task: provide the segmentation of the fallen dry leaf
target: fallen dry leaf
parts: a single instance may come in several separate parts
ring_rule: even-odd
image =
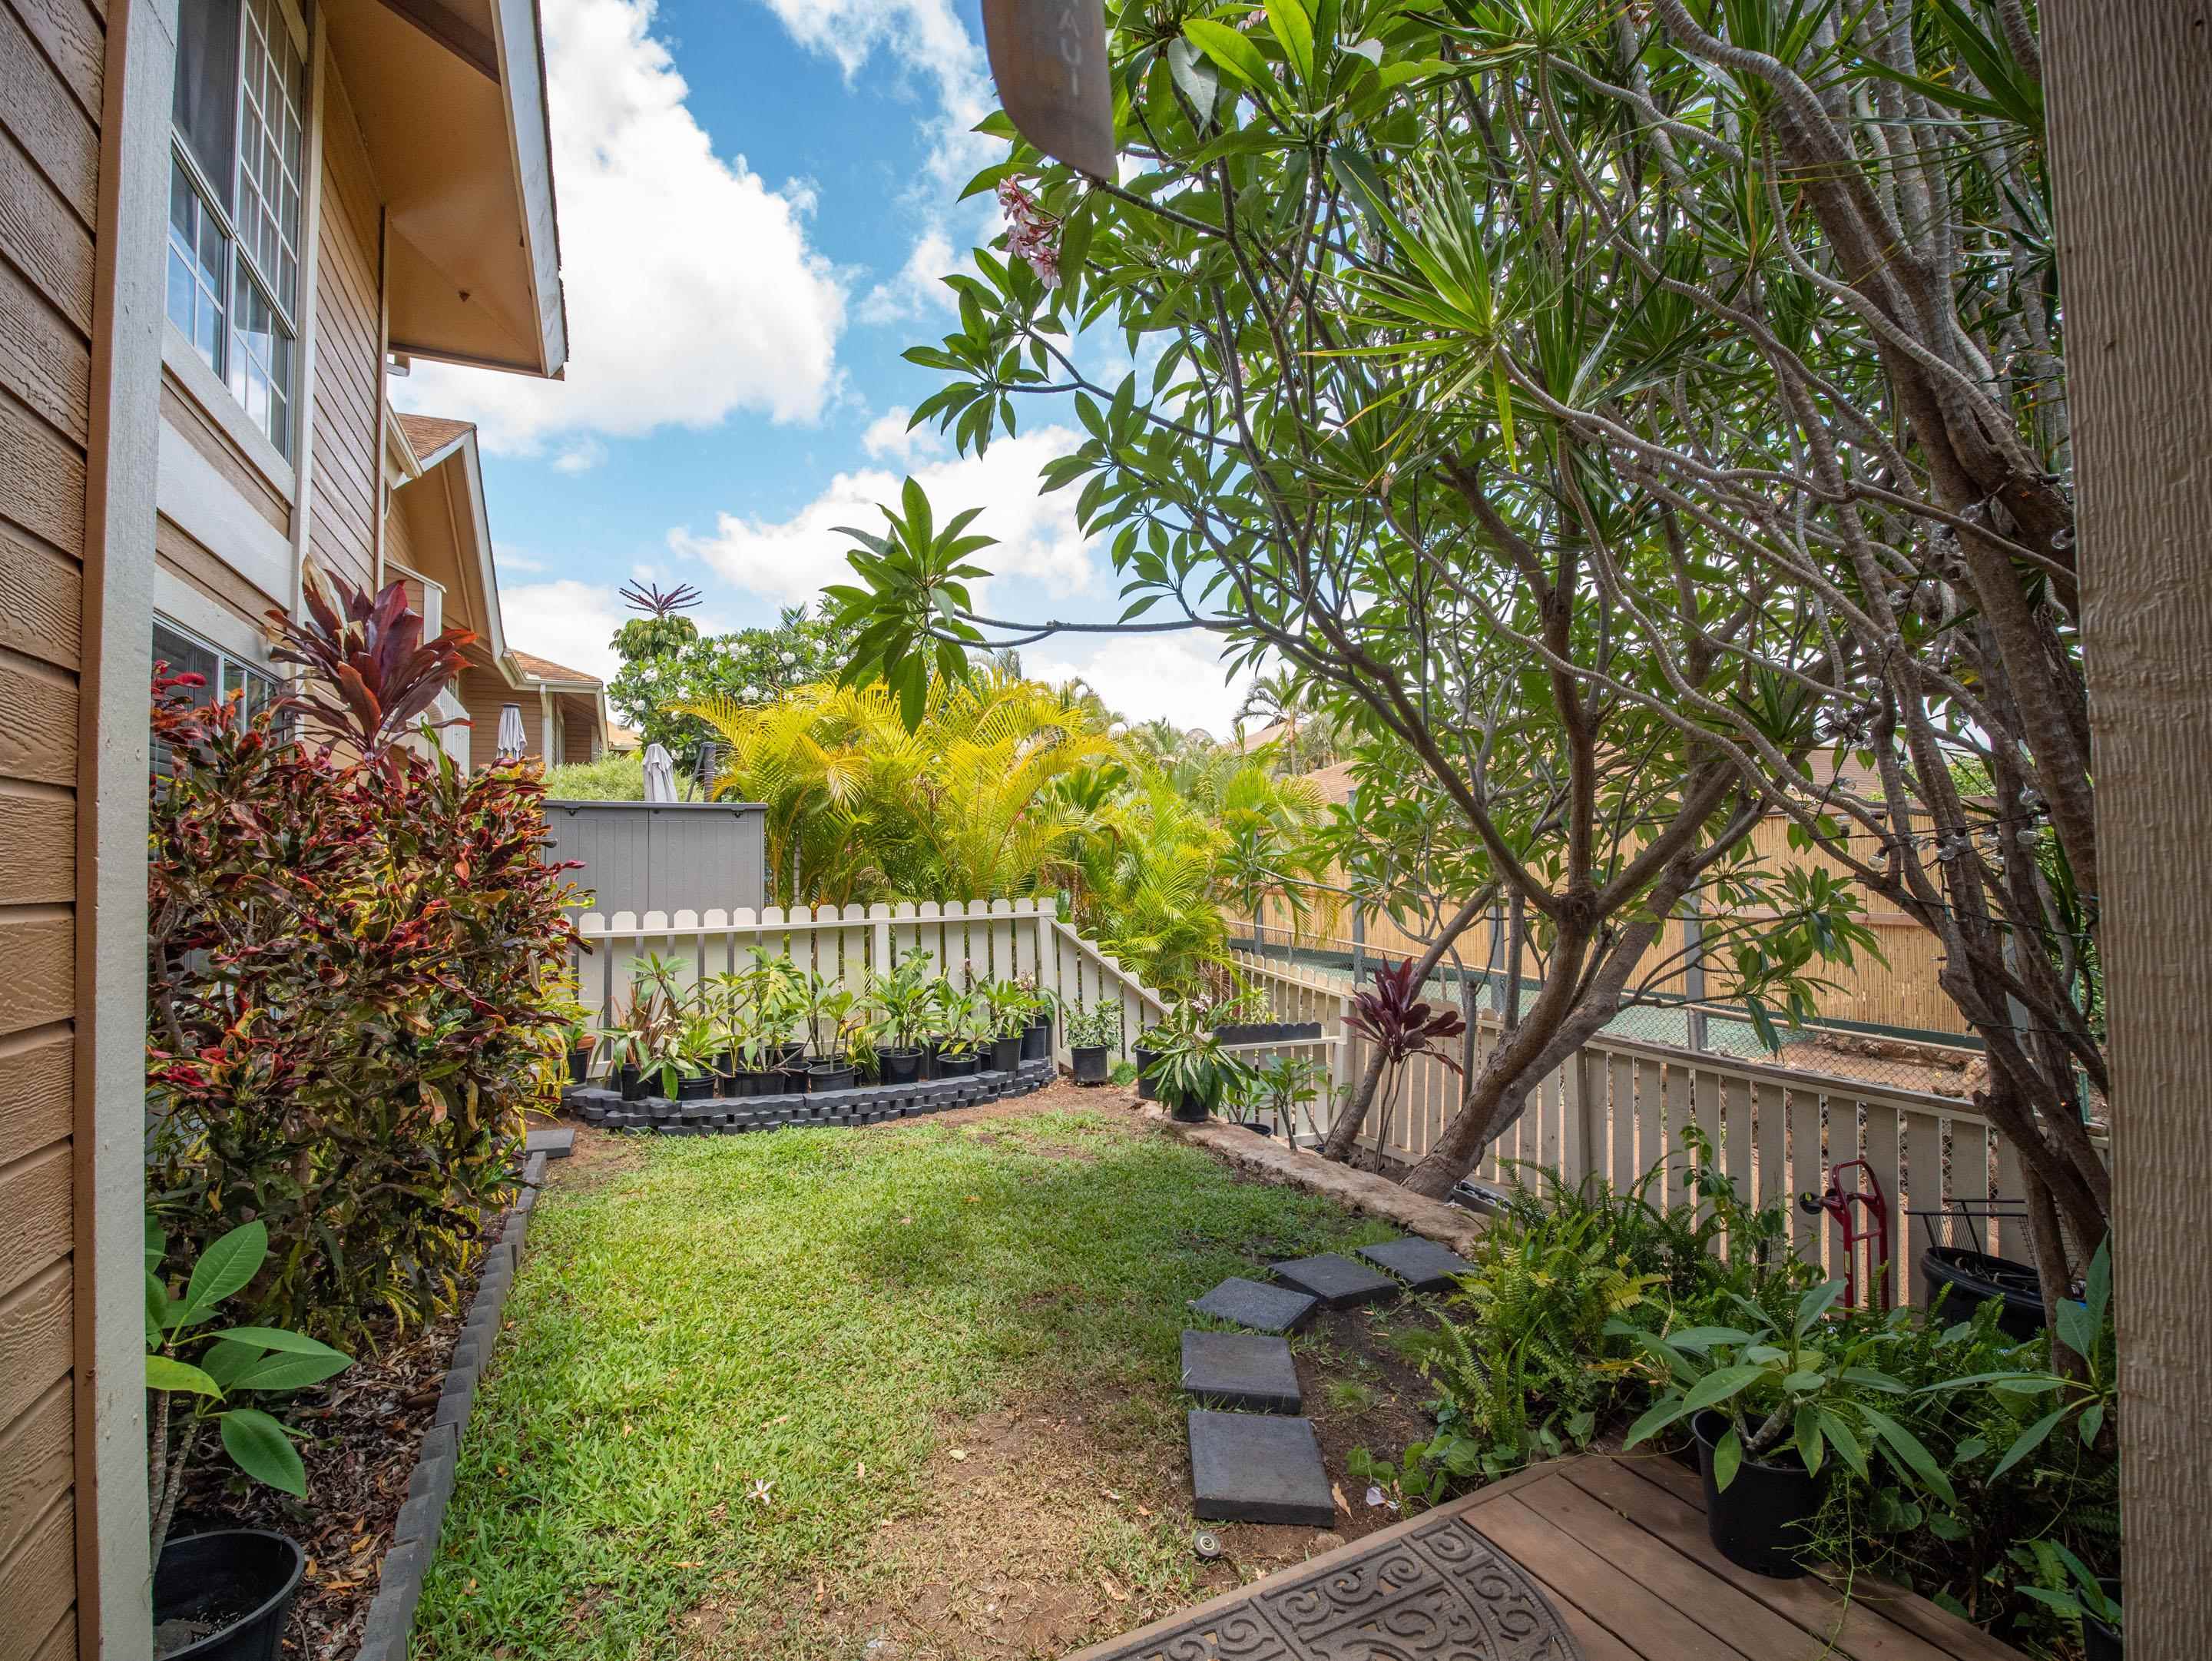
[[[1110,1489],[1101,1489],[1102,1496],[1112,1501],[1119,1502],[1122,1500],[1123,1496],[1120,1492]]]
[[[1098,1581],[1109,1597],[1117,1602],[1128,1602],[1128,1594],[1120,1590],[1110,1578],[1102,1570],[1097,1573]]]
[[[966,1451],[962,1449],[953,1449],[950,1451],[950,1457],[957,1462],[964,1462],[969,1456]]]

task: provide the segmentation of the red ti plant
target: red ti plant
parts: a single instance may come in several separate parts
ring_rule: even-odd
[[[280,611],[270,611],[278,642],[271,660],[297,665],[308,671],[308,683],[291,701],[326,739],[368,757],[380,757],[426,712],[464,665],[462,648],[477,638],[469,630],[451,628],[427,643],[422,638],[423,618],[409,607],[404,584],[395,581],[374,598],[341,579],[334,580],[336,605],[311,571],[303,591],[310,621],[298,624]]]
[[[1404,958],[1376,972],[1373,987],[1355,991],[1346,1025],[1381,1050],[1385,1071],[1376,1138],[1376,1165],[1379,1170],[1404,1072],[1404,1063],[1418,1056],[1434,1055],[1456,1074],[1462,1068],[1441,1042],[1461,1036],[1466,1030],[1462,1014],[1448,1006],[1432,1005],[1420,999],[1416,961]]]
[[[196,678],[156,677],[153,735],[172,763],[149,807],[149,1190],[173,1240],[195,1253],[250,1219],[266,1227],[270,1251],[240,1305],[252,1323],[343,1340],[372,1324],[422,1323],[456,1305],[480,1232],[509,1191],[526,1104],[551,1094],[565,1068],[561,977],[575,942],[567,865],[550,858],[536,765],[514,762],[472,771],[397,741],[442,686],[455,636],[422,646],[420,618],[388,605],[392,589],[371,605],[345,596],[346,620],[322,603],[311,626],[287,632],[291,657],[337,679],[246,718],[235,695],[210,707],[190,697]],[[326,744],[293,742],[282,718],[317,701]]]

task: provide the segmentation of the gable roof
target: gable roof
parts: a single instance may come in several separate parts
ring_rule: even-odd
[[[397,423],[422,465],[432,465],[434,458],[461,437],[475,430],[473,423],[465,421],[403,412],[394,414]]]
[[[568,667],[542,657],[510,648],[508,653],[527,678],[539,681],[599,686],[604,684],[599,678],[586,672]]]

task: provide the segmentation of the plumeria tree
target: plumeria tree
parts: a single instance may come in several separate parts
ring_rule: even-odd
[[[908,356],[948,378],[915,412],[979,449],[1039,400],[1071,414],[1084,442],[1043,470],[1047,489],[1074,488],[1085,527],[1106,537],[1129,605],[1117,630],[1211,631],[1232,666],[1287,667],[1331,717],[1397,746],[1405,789],[1432,794],[1499,891],[1522,904],[1551,971],[1516,1025],[1468,1074],[1457,1120],[1408,1179],[1423,1192],[1444,1193],[1522,1110],[1529,1090],[1617,1012],[1638,964],[1686,897],[1740,875],[1741,848],[1778,777],[1794,782],[1823,739],[1820,703],[1797,684],[1831,648],[1822,615],[1547,405],[1609,394],[1625,374],[1662,387],[1696,344],[1643,288],[1586,289],[1594,233],[1560,234],[1559,190],[1533,196],[1524,151],[1552,143],[1479,19],[1518,17],[1510,6],[1415,12],[1396,0],[1281,1],[1261,10],[1132,3],[1109,8],[1124,154],[1138,165],[1126,183],[1085,179],[1018,144],[976,187],[1006,186],[1007,258],[979,249],[975,276],[958,275],[959,328]],[[855,556],[861,582],[832,593],[864,634],[852,672],[912,673],[912,664],[1070,628],[987,615],[970,602],[976,549],[908,545]],[[1753,768],[1713,721],[1675,717],[1680,680],[1752,722],[1765,746]],[[1620,149],[1625,123],[1601,94],[1577,91],[1574,142]],[[1843,950],[1854,942],[1850,893],[1826,890],[1818,937]],[[1610,28],[1608,8],[1544,5],[1541,30]],[[1101,369],[1111,338],[1127,350],[1127,366]]]
[[[717,636],[700,636],[686,618],[669,619],[691,632],[679,639],[633,631],[653,620],[636,618],[614,638],[623,665],[607,687],[610,702],[618,718],[640,733],[643,743],[661,743],[688,768],[695,763],[701,741],[715,737],[710,726],[679,706],[714,702],[750,707],[773,703],[797,687],[836,678],[848,659],[852,631],[803,605],[782,610],[774,627],[750,628]]]

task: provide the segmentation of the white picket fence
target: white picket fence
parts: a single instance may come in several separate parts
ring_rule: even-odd
[[[1694,1122],[1712,1139],[1720,1166],[1756,1204],[1784,1204],[1798,1251],[1839,1277],[1844,1267],[1838,1229],[1822,1214],[1808,1215],[1796,1205],[1796,1195],[1825,1188],[1830,1165],[1865,1159],[1890,1204],[1892,1301],[1911,1304],[1921,1295],[1913,1268],[1928,1234],[1906,1212],[1998,1196],[2016,1202],[2024,1193],[2016,1153],[1984,1120],[1952,1098],[1601,1035],[1535,1090],[1525,1115],[1489,1148],[1472,1175],[1491,1184],[1536,1177],[1513,1162],[1550,1167],[1571,1185],[1595,1174],[1623,1190],[1662,1160],[1665,1168],[1648,1196],[1661,1207],[1689,1200],[1680,1128]],[[1242,952],[1238,967],[1267,991],[1280,1019],[1321,1021],[1326,1033],[1348,1039],[1335,1053],[1338,1079],[1355,1082],[1365,1067],[1366,1046],[1344,1027],[1352,995],[1343,982]],[[1431,1057],[1410,1063],[1389,1133],[1387,1156],[1407,1163],[1429,1153],[1458,1111],[1462,1077]],[[1983,1224],[1951,1214],[1937,1225],[1943,1242],[2024,1259],[2028,1248],[2020,1223]],[[1477,1062],[1497,1041],[1498,1017],[1486,1012],[1479,1018]],[[1871,1285],[1873,1251],[1859,1248],[1862,1286]]]
[[[934,970],[956,983],[1034,976],[1040,988],[1075,1003],[1118,1002],[1122,1011],[1121,1056],[1126,1057],[1139,1033],[1164,1011],[1160,996],[1057,916],[1056,902],[1002,898],[958,902],[665,912],[583,913],[576,921],[586,950],[573,955],[580,1000],[611,1020],[628,997],[632,960],[649,952],[676,960],[683,986],[743,968],[757,946],[857,992],[870,972],[881,973],[916,946],[927,953]],[[1065,1035],[1055,1024],[1055,1055],[1066,1061]]]

